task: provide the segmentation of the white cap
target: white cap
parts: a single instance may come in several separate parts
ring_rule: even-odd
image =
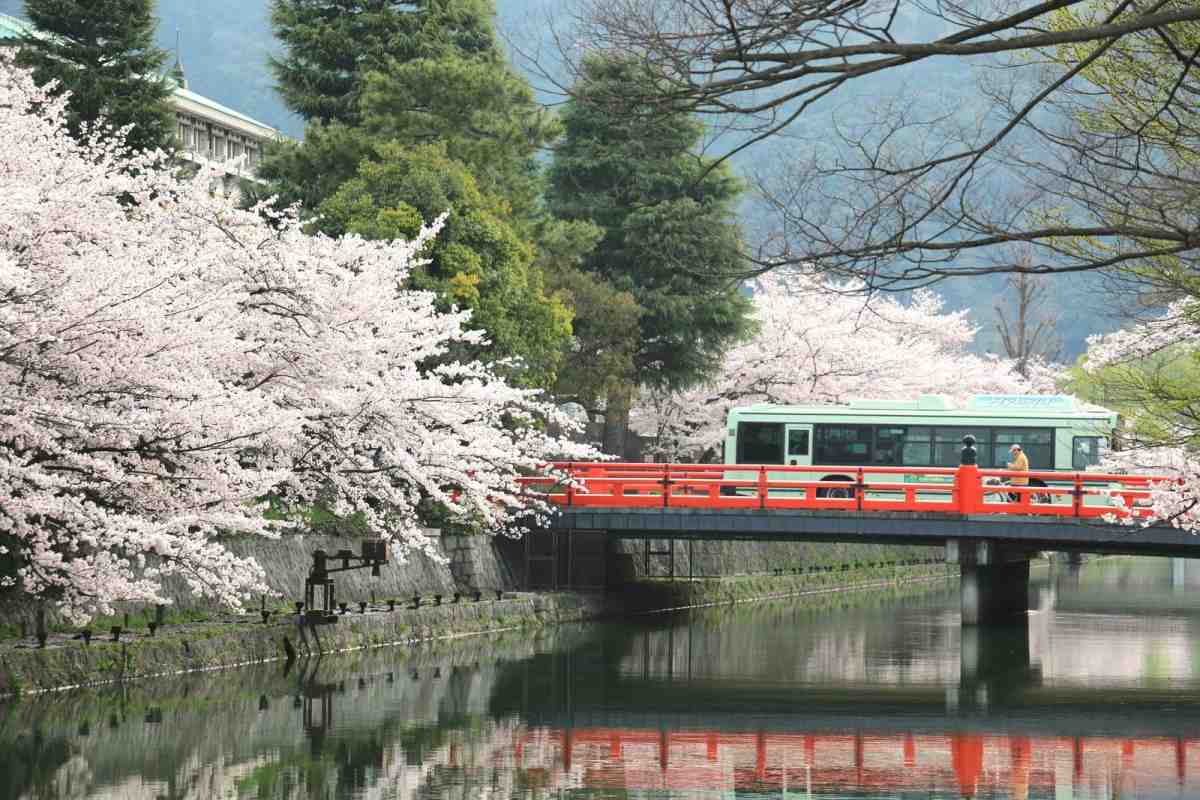
[[[1022,449],[1020,444],[1015,443],[1010,446],[1010,451],[1018,451]]]

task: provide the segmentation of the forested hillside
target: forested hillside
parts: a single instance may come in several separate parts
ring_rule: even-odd
[[[159,43],[174,52],[178,33],[183,64],[192,89],[297,137],[304,131],[301,121],[287,111],[272,88],[273,82],[266,65],[268,55],[277,46],[268,22],[268,0],[159,0]],[[986,112],[986,104],[976,91],[973,76],[935,59],[884,77],[871,86],[871,95],[856,102],[840,101],[838,105],[819,109],[807,122],[796,126],[793,138],[748,149],[734,159],[738,171],[747,176],[762,175],[783,159],[801,158],[826,139],[822,132],[827,126],[863,118],[877,103],[911,96],[936,97],[941,105],[966,120]],[[1063,343],[1063,357],[1072,358],[1082,351],[1087,334],[1115,329],[1116,323],[1106,318],[1099,279],[1081,275],[1056,278],[1050,285],[1052,311],[1059,316],[1058,335]],[[952,308],[969,308],[973,320],[983,328],[978,340],[981,350],[1000,347],[993,331],[994,310],[1003,279],[945,282],[936,287]],[[500,27],[524,50],[532,52],[549,5],[543,0],[497,0]],[[744,228],[750,236],[768,235],[772,224],[749,201],[744,205]],[[21,16],[23,0],[0,0],[0,12]],[[533,75],[535,87],[546,88],[548,82]],[[514,59],[518,67],[529,67],[520,57]],[[542,91],[542,101],[554,101],[552,96]],[[718,141],[714,148],[729,147],[728,142]]]

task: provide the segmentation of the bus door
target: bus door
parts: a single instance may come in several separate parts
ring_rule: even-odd
[[[791,466],[812,466],[812,438],[813,426],[809,424],[787,424],[786,428],[785,451],[785,464]]]
[[[813,436],[813,426],[809,424],[786,424],[785,436],[784,464],[788,466],[812,466]],[[775,473],[769,475],[769,479],[783,481],[806,480],[811,478],[808,474],[786,473]],[[788,490],[779,490],[780,495],[800,497],[806,493],[803,489],[790,489]]]

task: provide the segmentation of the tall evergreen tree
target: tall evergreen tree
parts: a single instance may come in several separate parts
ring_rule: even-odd
[[[154,0],[25,0],[25,13],[36,30],[22,40],[17,62],[33,69],[35,79],[41,84],[57,79],[61,90],[71,92],[68,108],[68,131],[78,139],[81,129],[101,121],[115,128],[132,126],[124,141],[127,150],[174,149],[176,123],[166,102],[172,89],[161,73],[167,54],[152,43],[155,30]]]
[[[317,229],[334,237],[352,233],[371,239],[413,239],[424,221],[429,221],[450,209],[442,231],[423,254],[428,262],[411,273],[411,287],[436,291],[446,304],[472,310],[472,322],[489,333],[488,354],[494,358],[520,358],[520,364],[504,374],[527,386],[551,386],[571,330],[571,314],[558,297],[545,293],[541,271],[533,266],[534,248],[514,230],[508,205],[503,199],[481,191],[469,170],[461,163],[447,157],[444,144],[407,147],[395,142],[381,145],[371,159],[362,160],[356,175],[318,207]]]
[[[354,175],[360,160],[371,155],[375,143],[396,141],[408,147],[443,142],[449,157],[468,166],[485,191],[506,196],[520,220],[532,216],[540,190],[535,154],[560,133],[555,119],[539,107],[527,82],[513,71],[496,39],[494,0],[273,0],[272,22],[286,53],[271,63],[286,105],[310,121],[305,146],[280,146],[262,170],[279,196],[315,207]]]
[[[289,108],[310,122],[355,124],[359,121],[358,103],[363,75],[371,69],[383,66],[390,51],[400,37],[414,4],[403,0],[272,0],[271,19],[276,36],[284,44],[285,56],[269,60],[280,94]]]
[[[418,59],[436,59],[451,54],[489,53],[496,47],[491,19],[495,12],[490,0],[272,0],[271,18],[275,33],[286,49],[283,57],[270,59],[280,92],[288,107],[308,120],[324,123],[335,122],[357,125],[361,120],[359,104],[366,75],[386,67],[391,60],[402,63]]]
[[[494,0],[273,0],[273,24],[287,52],[273,63],[279,88],[289,106],[310,120],[304,142],[275,145],[259,167],[268,192],[284,203],[299,201],[323,215],[314,227],[325,232],[349,232],[380,239],[409,234],[414,223],[451,212],[445,229],[430,249],[430,267],[411,276],[414,285],[437,291],[444,303],[472,309],[472,323],[487,332],[491,355],[517,358],[522,366],[513,376],[527,385],[552,387],[571,333],[571,313],[557,284],[548,292],[534,243],[542,186],[537,151],[560,132],[557,121],[539,107],[528,84],[513,71],[496,39]]]
[[[527,81],[515,72],[498,43],[493,24],[496,9],[493,0],[428,0],[420,28],[401,51],[391,55],[384,66],[366,75],[361,104],[364,125],[375,135],[412,146],[437,141],[445,144],[450,157],[467,164],[484,190],[506,196],[518,220],[529,220],[535,215],[541,193],[540,170],[535,158],[539,151],[562,133],[556,117],[539,106]]]
[[[745,270],[734,206],[743,186],[725,167],[717,167],[695,152],[704,131],[698,120],[684,113],[665,111],[651,103],[657,78],[640,61],[612,56],[588,57],[563,114],[566,138],[556,151],[549,173],[548,208],[560,219],[589,221],[605,231],[594,251],[583,260],[583,268],[632,295],[643,311],[639,317],[639,340],[628,383],[608,394],[606,449],[619,455],[623,449],[630,404],[637,384],[673,387],[689,386],[712,372],[725,349],[748,331],[749,304],[730,277]]]

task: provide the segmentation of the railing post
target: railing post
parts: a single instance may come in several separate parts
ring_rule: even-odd
[[[768,493],[767,473],[765,466],[759,466],[758,493],[760,504],[760,509],[765,510]]]
[[[1074,476],[1074,486],[1072,496],[1073,516],[1078,517],[1081,515],[1081,511],[1083,504],[1083,500],[1084,492],[1081,474],[1077,472]]]
[[[957,499],[958,510],[959,514],[969,514],[980,513],[983,509],[982,487],[980,474],[977,465],[971,464],[966,464],[958,467],[955,477],[954,492]]]
[[[664,465],[663,486],[663,508],[669,507],[670,487],[670,464],[668,463]]]
[[[857,511],[863,511],[863,498],[865,494],[865,481],[863,468],[859,467],[857,471],[857,477],[855,491]]]
[[[566,467],[568,477],[566,491],[567,507],[573,506],[574,492],[575,471],[573,462],[567,462]]]

